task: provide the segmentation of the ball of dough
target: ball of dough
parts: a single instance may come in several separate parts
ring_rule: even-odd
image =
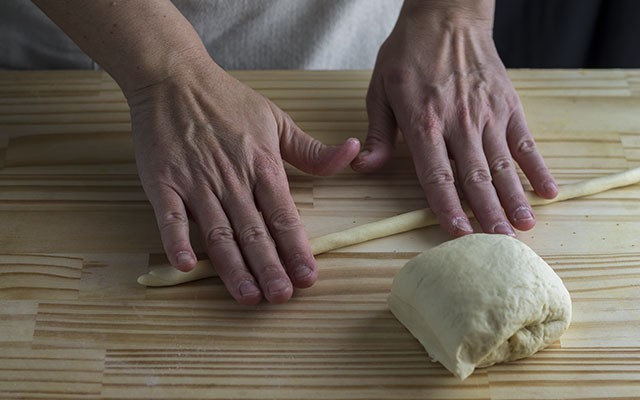
[[[391,311],[421,343],[434,361],[438,361],[461,380],[467,377],[477,368],[527,357],[555,342],[568,327],[571,319],[571,298],[561,279],[546,262],[525,244],[516,239],[503,235],[474,234],[455,239],[424,252],[408,262],[395,276],[388,302]]]

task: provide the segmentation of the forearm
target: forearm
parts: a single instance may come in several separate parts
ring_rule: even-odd
[[[124,1],[102,0],[67,0],[61,1],[33,0],[74,42],[112,76],[118,83],[126,94],[137,89],[160,81],[171,75],[176,68],[206,55],[206,50],[194,29],[169,0],[146,0]]]

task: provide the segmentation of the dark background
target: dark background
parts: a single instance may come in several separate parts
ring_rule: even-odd
[[[494,27],[494,38],[499,53],[507,68],[640,68],[640,0],[497,0]]]

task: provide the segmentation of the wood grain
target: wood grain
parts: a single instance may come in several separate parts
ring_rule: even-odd
[[[116,85],[104,73],[75,71],[6,72],[0,72],[0,398],[115,399],[390,399],[558,399],[639,399],[640,387],[640,189],[637,185],[538,209],[538,226],[518,236],[547,260],[567,284],[574,302],[574,323],[553,347],[525,360],[480,370],[461,384],[437,363],[431,363],[419,345],[387,309],[386,299],[394,274],[413,256],[448,239],[437,226],[350,247],[319,256],[320,280],[314,287],[298,291],[290,304],[244,307],[234,304],[217,277],[177,287],[149,289],[136,284],[135,277],[166,262],[153,215],[134,170],[127,105]],[[548,164],[560,183],[567,184],[640,166],[640,71],[517,70],[509,72],[525,106],[529,125]],[[292,194],[310,236],[318,236],[426,206],[407,149],[400,145],[390,166],[379,173],[361,176],[347,170],[331,178],[310,177],[287,166]],[[369,71],[244,71],[233,74],[286,109],[301,127],[326,142],[338,143],[348,136],[364,137],[367,123],[364,103]],[[203,249],[194,234],[199,253]]]

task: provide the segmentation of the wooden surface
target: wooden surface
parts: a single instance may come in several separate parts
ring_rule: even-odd
[[[118,89],[107,76],[94,72],[0,72],[0,398],[249,399],[606,399],[640,399],[640,185],[538,209],[536,229],[518,234],[556,270],[572,293],[574,322],[558,344],[526,360],[479,370],[462,384],[438,364],[431,363],[422,349],[387,309],[386,298],[394,274],[409,258],[448,239],[436,226],[318,256],[321,280],[312,288],[298,291],[287,305],[247,307],[235,305],[217,277],[171,288],[148,289],[136,284],[136,276],[165,261],[151,209],[138,183],[132,156],[127,108]],[[510,71],[523,101],[530,125],[550,167],[561,184],[640,166],[640,71]],[[400,146],[391,165],[383,173],[361,176],[348,171],[331,178],[313,178],[289,168],[292,193],[311,237],[426,206],[406,149]],[[363,137],[367,125],[363,102],[369,75],[365,72],[237,72],[236,76],[283,106],[305,130],[330,143],[352,135]]]

